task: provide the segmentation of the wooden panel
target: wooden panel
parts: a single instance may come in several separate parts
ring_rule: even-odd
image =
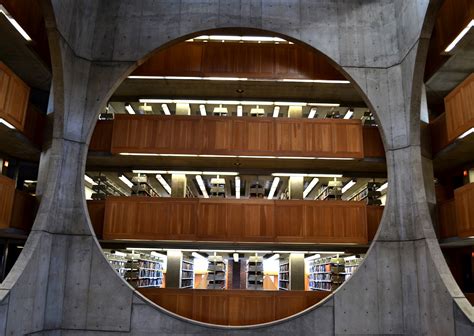
[[[380,206],[368,206],[366,207],[367,217],[367,229],[368,233],[367,233],[369,242],[370,241],[372,241],[375,236],[376,233],[381,221],[384,209],[384,207]]]
[[[457,236],[457,228],[456,207],[455,200],[451,199],[438,203],[437,210],[438,218],[439,234],[441,239]]]
[[[226,220],[227,216],[227,208],[225,202],[220,202],[217,200],[200,200],[199,204],[198,217],[199,219],[198,230],[197,230],[199,238],[211,240],[226,240],[228,234],[227,229],[227,224]]]
[[[378,127],[368,126],[362,127],[363,133],[363,143],[364,157],[385,157],[385,153],[380,133]]]
[[[6,228],[10,227],[14,201],[15,195],[15,181],[11,179],[0,174],[0,228]]]
[[[87,205],[90,219],[94,230],[97,237],[102,238],[104,222],[106,203],[106,201],[102,200],[88,200]]]
[[[303,125],[300,120],[279,120],[279,122],[275,124],[275,136],[276,140],[275,145],[275,151],[280,155],[294,155],[301,156],[305,149],[305,140],[306,138]]]
[[[170,232],[171,202],[160,202],[148,201],[145,199],[137,203],[137,217],[136,221],[137,235],[140,237],[167,237]]]
[[[172,137],[171,148],[167,148],[165,152],[172,153],[199,153],[201,150],[201,145],[203,133],[202,128],[201,118],[192,118],[179,116],[173,117],[172,130]]]
[[[238,326],[259,324],[273,321],[291,316],[314,305],[322,300],[330,294],[329,292],[305,291],[295,291],[291,292],[273,291],[219,290],[205,290],[195,289],[191,290],[149,288],[140,288],[139,292],[158,305],[174,313],[206,323]]]
[[[444,113],[429,123],[430,130],[432,150],[433,155],[434,155],[444,148],[449,144],[447,130],[446,117],[446,113]]]
[[[171,46],[160,51],[151,56],[149,60],[134,71],[133,75],[184,76],[213,76],[281,79],[290,78],[315,79],[345,79],[342,74],[331,65],[325,56],[301,45],[295,44],[264,44],[244,43],[246,44],[228,42],[224,43],[183,42]]]
[[[459,188],[454,191],[455,196],[456,218],[457,222],[457,233],[459,237],[467,237],[474,236],[474,183],[470,183]]]
[[[360,121],[355,121],[351,124],[343,121],[344,122],[336,122],[332,124],[333,129],[332,133],[333,139],[333,149],[335,156],[347,157],[362,158],[364,157],[362,135],[362,129]]]
[[[204,142],[203,153],[210,154],[225,154],[230,152],[231,148],[231,139],[230,135],[232,134],[232,122],[229,118],[210,117],[203,120],[202,125],[202,136],[204,136]]]
[[[110,152],[112,144],[112,137],[114,125],[114,120],[98,120],[93,132],[90,143],[89,147],[89,151]]]
[[[196,237],[197,230],[196,226],[197,222],[198,203],[197,199],[173,199],[171,203],[169,223],[169,236],[163,238],[174,239],[172,238],[181,239],[192,239]]]
[[[275,201],[275,207],[274,211],[275,221],[275,233],[277,241],[298,241],[304,239],[304,221],[303,223],[304,216],[303,212],[304,206],[304,201],[289,201]]]
[[[139,240],[139,236],[137,233],[137,228],[136,219],[138,214],[137,209],[138,204],[133,198],[123,197],[111,197],[106,200],[106,206],[104,220],[103,238],[106,240],[111,239],[123,239],[133,237],[137,237]]]
[[[30,89],[24,82],[2,63],[0,61],[0,118],[4,119],[11,124],[17,129],[22,132],[24,131],[26,111],[28,104]],[[5,92],[5,85],[7,85],[7,88]]]
[[[319,122],[307,123],[304,126],[306,136],[305,141],[306,145],[305,152],[309,154],[316,155],[320,155],[324,153],[333,153],[333,132],[332,127],[330,122],[318,121]]]
[[[448,140],[450,142],[454,140],[459,136],[474,126],[474,104],[472,103],[474,100],[474,74],[472,74],[452,91],[449,95],[445,97],[446,117]]]
[[[27,138],[34,144],[38,147],[41,148],[43,140],[43,133],[45,130],[47,117],[37,108],[33,104],[28,104],[24,129],[24,133]],[[107,136],[110,143],[111,134]],[[110,146],[107,151],[110,152]]]
[[[14,202],[10,224],[10,227],[13,228],[25,231],[30,231],[33,225],[36,216],[37,210],[37,201],[35,197],[28,193],[19,190],[15,190]]]

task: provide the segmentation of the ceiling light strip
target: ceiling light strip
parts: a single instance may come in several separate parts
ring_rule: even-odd
[[[318,183],[319,182],[319,178],[316,177],[312,179],[312,180],[304,191],[303,194],[303,199],[307,197],[308,195],[314,188]]]
[[[157,174],[156,177],[157,179],[168,194],[171,194],[171,190],[172,191],[170,186],[167,182],[163,177],[161,174]]]
[[[198,175],[195,177],[202,194],[204,198],[209,198],[209,196],[208,194],[201,175]]]
[[[277,188],[280,181],[280,177],[275,177],[272,183],[269,194],[268,195],[267,199],[271,199],[273,198]]]

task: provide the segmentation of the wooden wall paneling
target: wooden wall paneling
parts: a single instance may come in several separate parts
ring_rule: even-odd
[[[227,207],[225,202],[219,202],[219,200],[200,200],[198,211],[198,237],[202,239],[213,240],[226,240],[228,236],[227,223]]]
[[[193,314],[193,319],[207,323],[211,323],[224,325],[228,325],[229,317],[229,311],[228,313],[229,305],[228,301],[229,297],[226,295],[221,295],[221,293],[212,291],[204,290],[194,291]]]
[[[375,157],[379,158],[381,157],[385,157],[385,153],[383,144],[380,133],[378,127],[370,126],[362,127],[363,133],[363,149],[364,157]]]
[[[273,155],[274,148],[274,139],[275,135],[274,126],[273,120],[264,120],[255,118],[248,121],[247,146],[246,151],[247,155]]]
[[[25,122],[26,116],[26,112],[28,104],[29,99],[30,89],[20,78],[14,75],[10,81],[8,95],[6,105],[6,112],[5,119],[14,126],[20,131],[24,131]]]
[[[202,124],[202,136],[204,137],[204,141],[203,153],[210,154],[227,154],[231,152],[231,148],[232,120],[229,118],[212,117],[208,117]]]
[[[108,197],[106,200],[104,220],[103,236],[104,240],[119,239],[123,239],[133,237],[139,237],[137,234],[137,225],[136,221],[138,214],[138,204],[128,197]]]
[[[256,203],[258,202],[253,202],[250,204],[243,204],[242,208],[243,219],[240,224],[243,228],[241,239],[252,241],[270,241],[274,239],[274,205],[267,202]]]
[[[196,225],[197,225],[198,199],[174,199],[170,202],[171,208],[170,207],[169,228],[169,239],[195,240],[197,231]]]
[[[97,122],[92,135],[89,146],[89,151],[107,152],[111,152],[112,142],[112,138],[114,126],[114,120],[99,120]]]
[[[459,188],[455,190],[454,194],[455,194],[456,217],[457,223],[457,232],[458,236],[463,238],[467,237],[474,236],[474,183],[470,183]]]
[[[245,236],[244,229],[246,225],[247,219],[244,213],[244,205],[239,202],[232,202],[226,205],[226,211],[226,219],[225,219],[227,227],[227,236],[230,241],[243,241]]]
[[[334,236],[336,230],[333,215],[333,210],[330,203],[321,203],[325,201],[308,201],[305,205],[304,235],[308,240],[318,242],[331,242]]]
[[[1,118],[5,118],[6,114],[7,102],[8,93],[11,79],[12,79],[12,74],[8,67],[4,64],[5,63],[0,62],[0,116]]]
[[[439,232],[439,236],[443,239],[451,237],[456,237],[458,234],[457,229],[457,225],[456,204],[455,199],[450,199],[442,202],[438,202],[437,206],[438,222]]]
[[[104,200],[88,200],[87,205],[89,216],[94,230],[97,237],[101,238],[103,233],[105,215],[106,201]]]
[[[286,155],[291,156],[302,156],[302,154],[305,154],[305,128],[301,120],[278,120],[275,124],[275,150],[281,157]]]
[[[12,213],[15,195],[15,182],[14,180],[0,174],[0,228],[6,228],[10,227]]]
[[[274,321],[275,317],[275,301],[273,292],[264,292],[254,291],[250,292],[246,291],[238,291],[233,295],[229,296],[229,325],[250,325]]]
[[[14,195],[14,200],[10,224],[10,227],[13,228],[29,232],[33,225],[36,216],[37,210],[37,202],[35,197],[28,193],[19,190],[15,190]]]
[[[366,244],[368,242],[367,235],[367,218],[365,208],[363,202],[346,202],[345,206],[333,207],[333,216],[336,227],[336,230],[334,240],[343,243],[345,242]]]
[[[176,215],[171,216],[171,210],[172,202],[163,202],[158,199],[154,200],[147,197],[140,197],[140,200],[137,204],[137,215],[135,223],[137,230],[137,236],[141,238],[158,239],[169,239],[170,231],[170,218]]]
[[[384,207],[380,206],[373,206],[367,205],[366,207],[367,219],[367,231],[368,241],[372,241],[377,231],[381,221],[384,209]]]
[[[474,74],[472,74],[467,78],[450,93],[445,98],[446,116],[448,139],[450,142],[454,140],[463,133],[473,127],[474,127],[474,106],[472,103],[474,100]]]
[[[275,231],[276,241],[300,241],[304,239],[304,201],[283,201],[276,200],[274,204],[275,204],[274,216],[275,220]]]
[[[443,113],[435,119],[429,124],[431,139],[432,150],[433,156],[444,148],[449,144],[447,129],[446,113]]]
[[[202,149],[202,118],[198,117],[180,116],[175,116],[172,120],[172,136],[171,145],[162,152],[177,153],[182,153],[193,154],[200,153]]]
[[[322,121],[317,120],[313,121],[308,121],[304,123],[305,143],[305,153],[308,155],[312,155],[316,156],[328,154],[333,152],[333,131],[331,123],[328,121]]]
[[[350,123],[346,120],[336,120],[332,123],[333,131],[332,129],[333,143],[333,152],[335,156],[347,157],[360,158],[364,158],[363,145],[362,134],[362,130],[361,121],[355,120]]]

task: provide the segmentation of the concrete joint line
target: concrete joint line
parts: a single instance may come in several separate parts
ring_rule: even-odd
[[[87,142],[83,141],[79,141],[62,137],[53,136],[52,139],[61,140],[68,141],[66,142],[71,142],[79,144],[88,145]]]
[[[375,240],[371,243],[377,243],[375,242],[381,243],[385,243],[402,242],[413,242],[427,240],[427,238],[425,237],[421,238],[411,239],[406,239],[396,240],[398,239],[390,240]]]
[[[387,148],[386,153],[391,152],[395,152],[400,150],[407,149],[413,147],[417,148],[415,147],[421,148],[421,145],[418,145],[410,144],[405,146],[394,148],[388,149]]]
[[[30,231],[32,232],[45,233],[52,235],[64,236],[68,236],[87,237],[97,237],[93,234],[83,234],[65,233],[51,232],[47,230],[41,230],[43,229],[37,230],[39,229],[34,229]]]

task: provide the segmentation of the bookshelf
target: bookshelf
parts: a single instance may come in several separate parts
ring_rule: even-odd
[[[345,280],[348,280],[359,266],[361,263],[363,259],[364,258],[359,258],[355,257],[357,258],[347,259],[345,261],[345,269],[344,273],[345,277]]]
[[[194,284],[194,263],[192,259],[187,257],[183,256],[181,261],[180,284],[179,288],[193,288]]]
[[[338,288],[342,283],[345,279],[345,262],[343,258],[335,257],[326,257],[312,260],[310,265],[309,272],[309,286],[311,290],[332,291]]]
[[[281,290],[289,290],[290,288],[290,263],[289,259],[281,259],[280,262],[279,266],[278,283],[278,289]]]
[[[129,256],[127,262],[126,260],[124,277],[126,281],[130,283],[134,288],[155,287],[162,287],[163,283],[163,260],[160,258],[154,257],[150,255],[143,256],[134,254]]]
[[[226,285],[226,264],[222,256],[209,256],[208,259],[209,263],[208,267],[207,286],[208,289],[225,289]]]
[[[114,269],[121,277],[124,277],[126,269],[126,263],[127,261],[126,256],[119,255],[107,252],[104,253],[109,263]]]
[[[263,257],[251,256],[247,263],[247,289],[254,290],[263,290],[263,279],[264,275],[263,270]]]

